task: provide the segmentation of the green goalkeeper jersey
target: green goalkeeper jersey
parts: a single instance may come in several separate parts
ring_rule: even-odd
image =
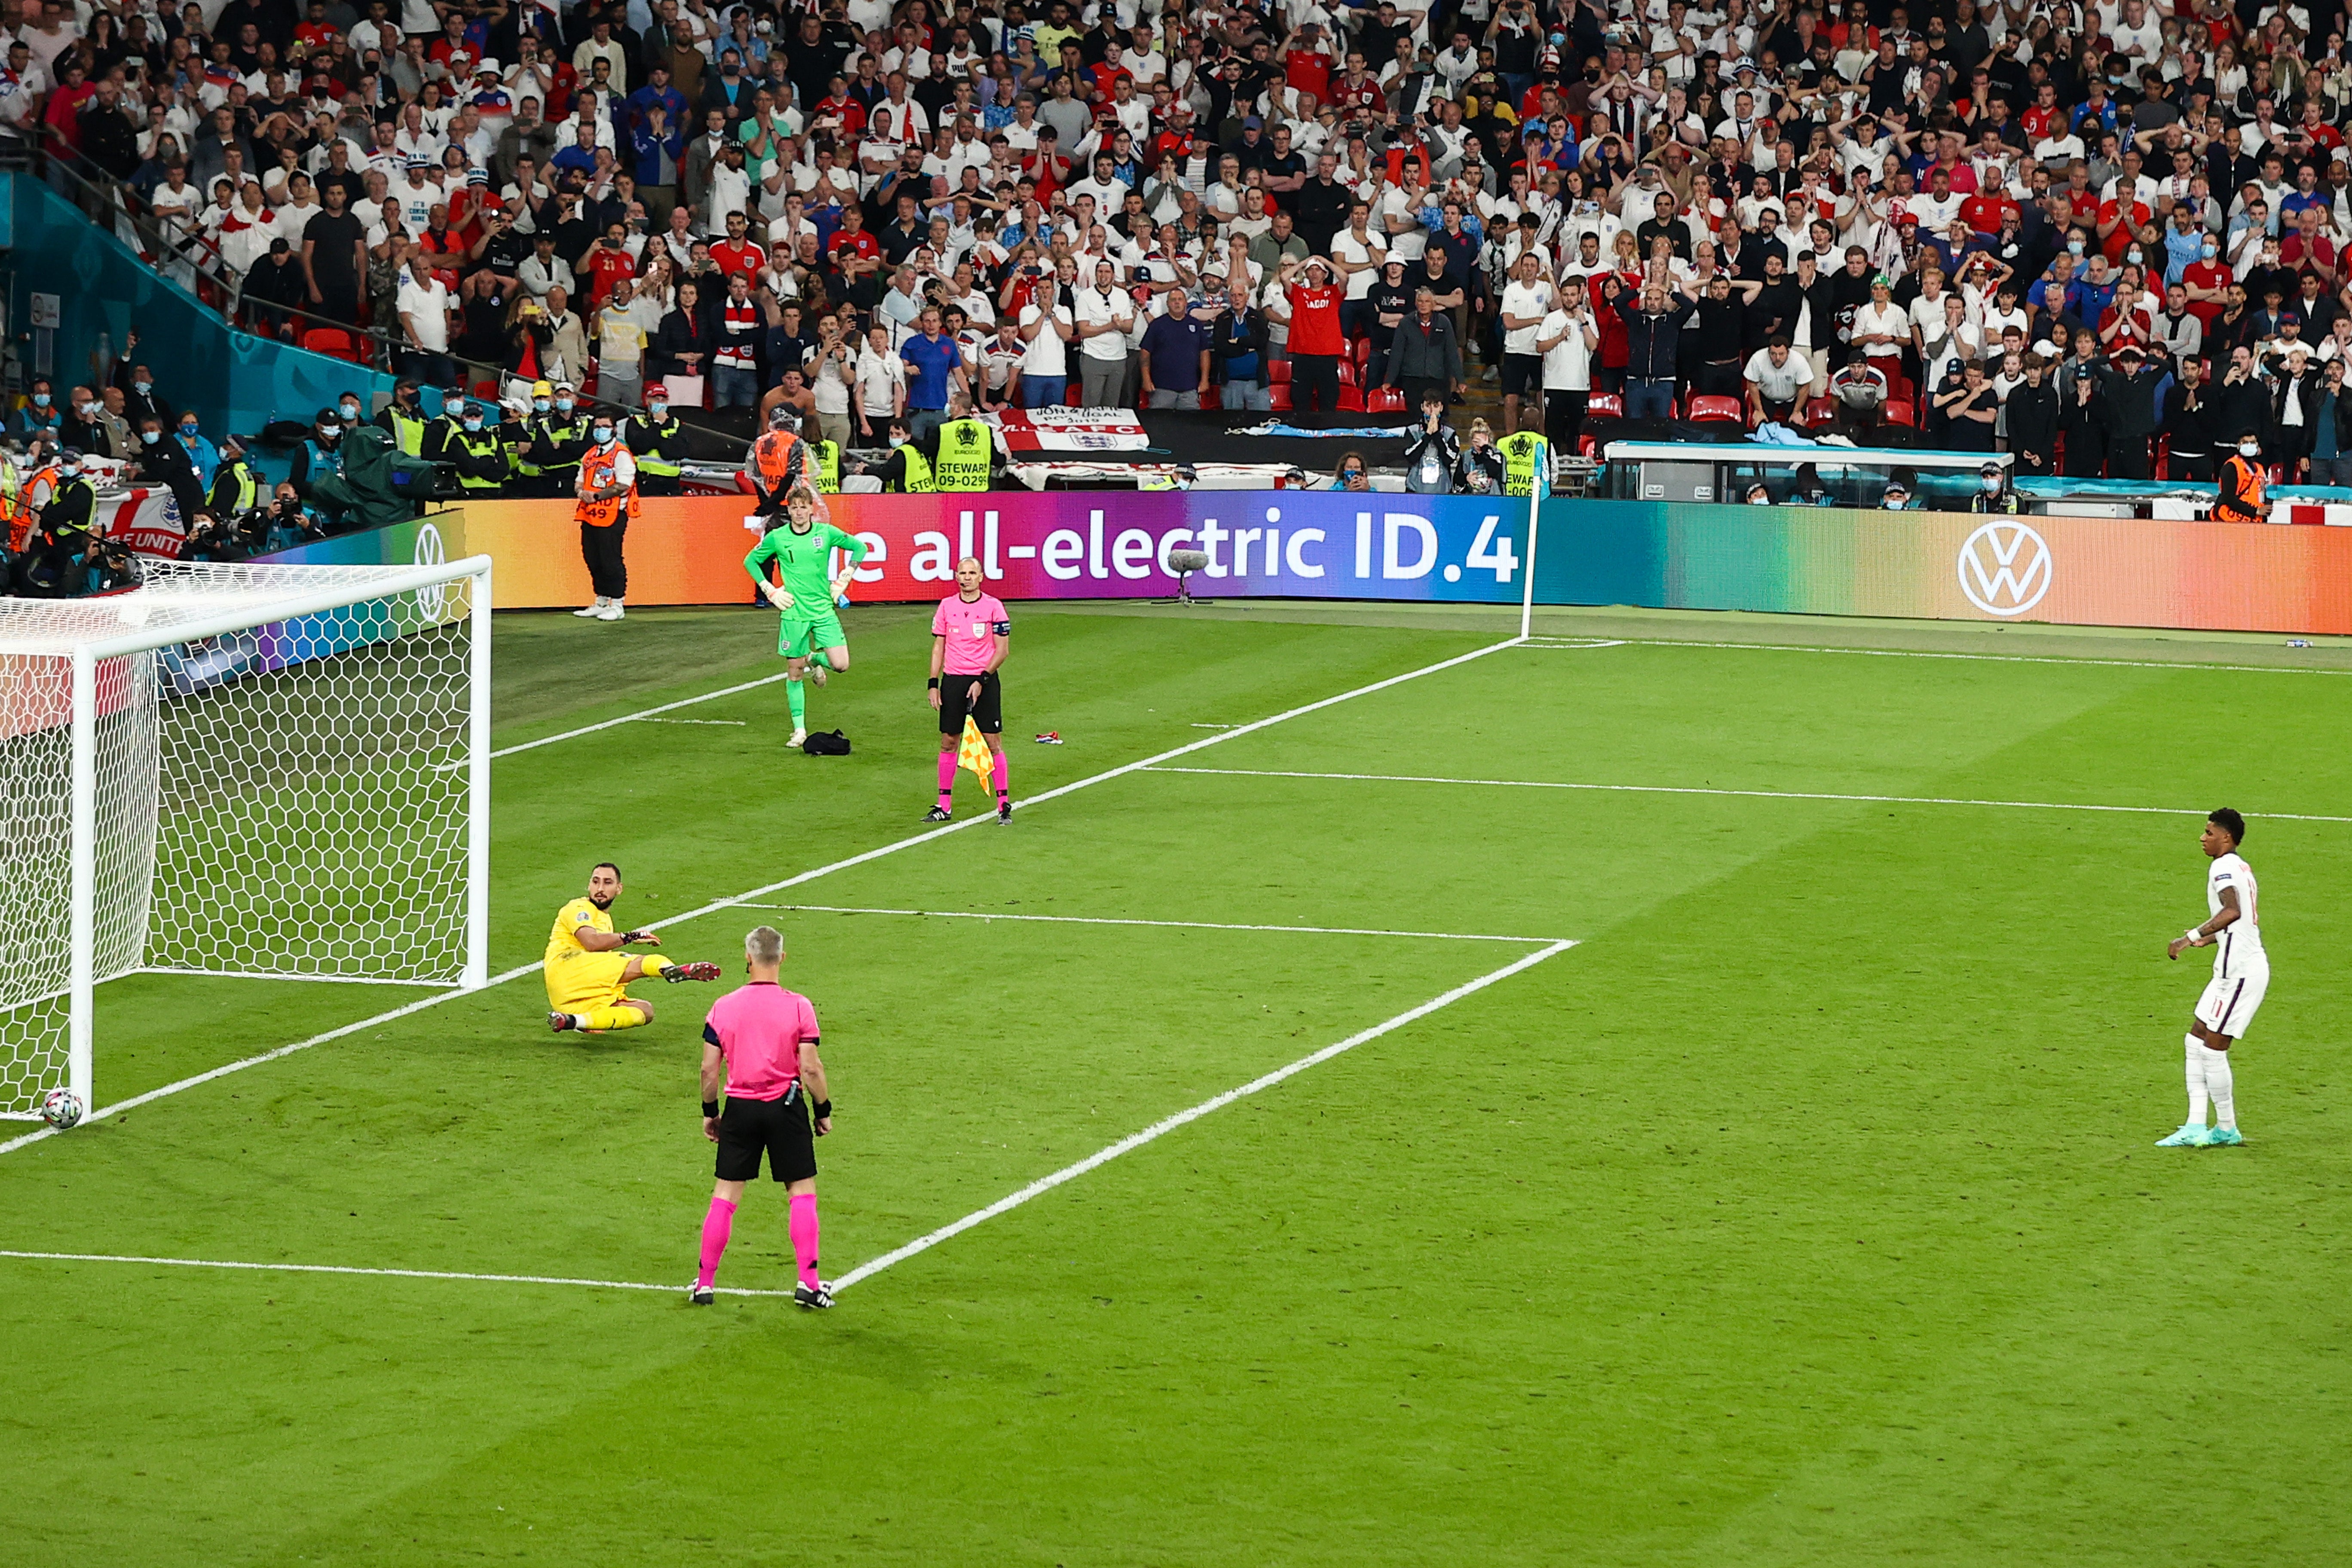
[[[864,542],[829,523],[817,522],[803,533],[786,523],[769,531],[745,558],[744,566],[755,582],[767,582],[767,564],[772,561],[781,567],[782,586],[793,596],[793,607],[784,613],[790,618],[811,619],[832,612],[835,603],[828,569],[831,551],[837,548],[846,552],[851,567],[860,563],[868,552]]]

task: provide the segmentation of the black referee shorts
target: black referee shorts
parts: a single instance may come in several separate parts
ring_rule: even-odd
[[[992,671],[979,676],[945,674],[940,677],[940,730],[942,734],[961,735],[967,713],[982,733],[994,734],[1002,732],[1001,688],[999,673]],[[977,701],[968,701],[967,696],[973,679],[980,681],[981,689]]]
[[[752,1181],[758,1178],[764,1151],[773,1181],[783,1183],[814,1179],[818,1172],[814,1151],[814,1132],[806,1099],[795,1089],[772,1102],[729,1097],[719,1118],[715,1176],[721,1181]]]

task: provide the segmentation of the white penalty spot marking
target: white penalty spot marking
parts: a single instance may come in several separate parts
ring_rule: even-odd
[[[1892,804],[2202,817],[2205,809],[2132,805],[1861,794],[1469,778],[1292,771],[1153,766],[1144,769],[1151,773],[1459,786],[1821,801],[1838,803]],[[2352,824],[2352,816],[2257,811],[2247,815],[2264,820]]]

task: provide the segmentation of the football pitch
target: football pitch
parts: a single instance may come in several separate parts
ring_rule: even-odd
[[[1630,1564],[2342,1563],[2352,1538],[2352,1174],[2343,1020],[2352,1016],[2352,648],[2237,638],[1598,612],[1496,615],[1408,607],[1018,605],[1004,689],[1015,820],[999,827],[965,773],[952,827],[924,829],[937,738],[923,696],[928,606],[848,611],[854,668],[810,696],[811,727],[848,732],[849,758],[788,753],[772,614],[727,610],[499,619],[492,973],[483,992],[138,975],[100,990],[99,1106],[315,1041],[0,1154],[0,1330],[14,1389],[0,1419],[0,1563],[186,1563]],[[823,1023],[836,1131],[817,1146],[830,1314],[797,1310],[782,1191],[753,1186],[708,1309],[685,1302],[712,1171],[696,1106],[702,1012],[725,986],[638,984],[656,1021],[612,1037],[551,1036],[536,965],[555,910],[609,858],[627,883],[614,917],[738,978],[744,931],[774,922]],[[2202,813],[2242,809],[2275,980],[2235,1063],[2243,1149],[2154,1149],[2184,1114],[2181,1037],[2211,958],[2163,946],[2203,913]]]

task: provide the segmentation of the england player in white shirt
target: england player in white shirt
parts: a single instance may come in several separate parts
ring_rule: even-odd
[[[2238,811],[2225,807],[2210,814],[2200,844],[2211,861],[2207,880],[2208,919],[2168,943],[2168,958],[2177,959],[2187,947],[2216,946],[2213,973],[2198,1005],[2185,1042],[2189,1120],[2179,1130],[2158,1142],[2160,1147],[2235,1146],[2243,1143],[2236,1124],[2230,1045],[2243,1036],[2266,992],[2270,970],[2261,938],[2256,877],[2238,852],[2246,826]],[[2216,1123],[2209,1130],[2206,1121],[2210,1098]]]

